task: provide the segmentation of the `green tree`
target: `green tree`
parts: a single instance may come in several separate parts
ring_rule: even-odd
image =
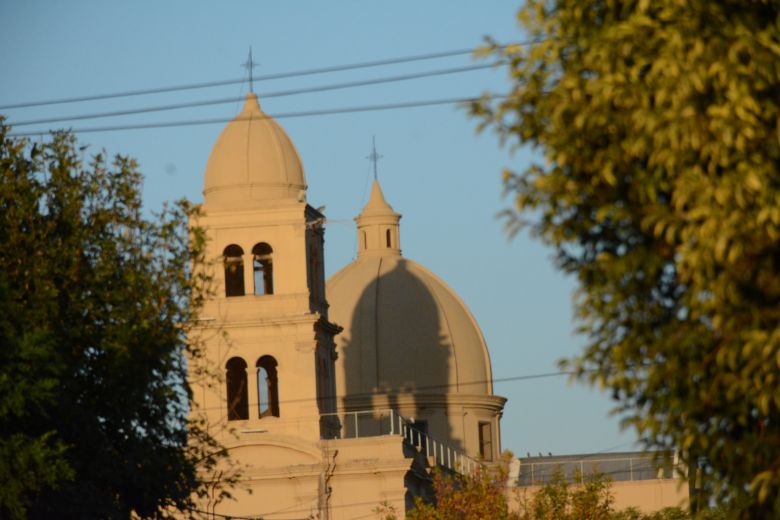
[[[519,520],[613,520],[613,498],[611,492],[611,481],[603,475],[599,474],[579,478],[579,482],[575,485],[570,484],[558,471],[550,481],[529,496],[521,494]]]
[[[645,513],[634,507],[619,510],[615,510],[611,479],[607,475],[596,473],[585,476],[578,475],[572,484],[558,471],[552,478],[537,490],[526,492],[521,488],[517,490],[519,494],[519,520],[692,520],[693,516],[678,507],[667,507],[655,512]],[[695,516],[696,520],[720,520],[724,517],[715,515],[712,510],[705,515]]]
[[[528,0],[517,16],[531,45],[493,46],[492,53],[508,64],[512,87],[507,97],[473,103],[472,112],[513,146],[528,146],[543,152],[543,160],[504,175],[505,188],[514,194],[516,206],[506,214],[513,232],[528,224],[532,233],[554,248],[557,267],[578,278],[576,306],[579,329],[589,340],[583,355],[572,362],[581,377],[611,390],[623,418],[652,449],[680,449],[686,462],[700,466],[703,494],[730,506],[742,518],[780,518],[780,181],[780,2],[769,0]]]
[[[473,474],[449,474],[437,470],[433,472],[434,503],[427,503],[420,497],[415,497],[414,509],[407,514],[407,520],[478,520],[493,519],[497,520],[518,519],[516,515],[509,511],[505,487],[507,473],[503,464],[495,468],[481,467]]]
[[[188,230],[188,217],[197,210],[184,201],[147,220],[142,215],[140,196],[141,177],[133,160],[118,155],[111,163],[100,153],[87,165],[82,162],[83,153],[72,134],[55,134],[49,142],[32,146],[26,140],[12,138],[0,119],[0,372],[0,516],[6,518],[128,518],[131,514],[164,517],[174,509],[191,510],[193,497],[205,493],[205,476],[216,464],[220,451],[202,423],[188,421],[189,392],[184,354],[199,359],[199,345],[187,343],[187,333],[203,297],[208,278],[205,274],[191,275],[190,267],[203,261],[203,235],[198,229]]]
[[[433,475],[434,503],[428,503],[419,497],[415,497],[415,507],[406,515],[409,520],[639,520],[690,520],[692,516],[678,508],[668,508],[652,513],[642,513],[634,508],[615,510],[611,479],[600,473],[586,476],[578,475],[574,483],[568,481],[560,471],[539,488],[527,488],[507,487],[507,472],[504,464],[494,468],[486,467],[472,474],[446,474],[436,470]],[[374,510],[385,520],[395,520],[397,512],[385,504]],[[700,520],[720,520],[725,517],[710,514],[696,518]],[[510,500],[513,495],[517,500]]]

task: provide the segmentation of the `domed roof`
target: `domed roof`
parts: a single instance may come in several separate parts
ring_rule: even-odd
[[[276,121],[261,111],[256,94],[250,93],[246,98],[242,112],[225,127],[213,148],[206,167],[204,186],[204,204],[209,209],[240,209],[254,206],[258,201],[281,200],[304,200],[306,184],[302,163],[295,147],[286,133]]]
[[[338,352],[337,379],[346,386],[341,390],[346,396],[378,392],[421,392],[431,394],[459,393],[472,394],[492,394],[491,369],[487,347],[477,323],[463,302],[441,279],[419,264],[398,255],[364,255],[341,270],[326,283],[330,319],[345,328],[336,338]]]
[[[368,203],[356,219],[359,237],[358,258],[333,276],[327,283],[326,291],[330,318],[345,329],[336,338],[338,352],[336,381],[338,393],[346,397],[377,393],[422,392],[428,394],[492,394],[492,375],[487,347],[477,323],[461,299],[441,279],[419,264],[401,256],[399,221],[401,215],[395,212],[385,199],[379,183],[375,180]]]

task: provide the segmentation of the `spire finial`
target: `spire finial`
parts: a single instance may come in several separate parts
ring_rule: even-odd
[[[248,70],[249,74],[250,88],[250,92],[254,92],[253,85],[253,67],[260,65],[252,60],[252,49],[250,45],[249,50],[248,58],[246,62],[241,65]]]
[[[372,136],[372,152],[366,158],[372,162],[373,166],[374,180],[378,180],[377,167],[379,159],[383,158],[383,156],[378,154],[376,150],[375,141],[375,136]]]

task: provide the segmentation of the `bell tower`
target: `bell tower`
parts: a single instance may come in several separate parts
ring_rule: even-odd
[[[306,182],[299,154],[283,129],[271,117],[262,112],[256,94],[249,93],[241,113],[226,126],[212,150],[205,173],[203,214],[197,222],[207,236],[207,255],[214,281],[213,291],[203,307],[196,334],[204,344],[208,363],[225,377],[218,384],[194,386],[196,404],[206,413],[209,424],[226,424],[221,442],[228,446],[317,444],[321,438],[331,438],[336,425],[320,421],[321,414],[335,411],[334,363],[336,358],[334,337],[341,329],[329,321],[324,278],[324,215],[306,203]]]
[[[390,427],[387,414],[353,413],[348,417],[336,408],[336,337],[342,329],[330,320],[324,274],[324,215],[306,202],[306,179],[298,152],[283,128],[261,110],[255,93],[248,94],[242,112],[226,125],[212,149],[205,171],[203,212],[192,224],[205,234],[207,265],[213,284],[191,332],[190,341],[198,342],[203,356],[189,361],[193,419],[201,419],[228,455],[215,467],[204,468],[203,480],[224,480],[224,475],[238,477],[228,499],[215,487],[198,499],[198,509],[225,518],[312,518],[336,520],[373,516],[372,509],[384,502],[403,512],[407,493],[406,484],[421,485],[410,467],[417,458],[408,458],[397,414],[392,431],[357,428],[362,420]],[[383,233],[386,245],[389,228],[392,248],[382,250],[400,255],[397,239],[398,219],[375,184],[371,201],[359,218],[359,226],[370,233]],[[378,243],[371,242],[369,256],[379,252]],[[355,429],[341,428],[340,418]],[[221,377],[209,377],[215,370]]]

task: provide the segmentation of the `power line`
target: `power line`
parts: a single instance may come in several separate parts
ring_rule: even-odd
[[[411,391],[418,393],[425,391],[436,390],[442,390],[460,386],[465,387],[490,383],[494,384],[498,383],[515,382],[575,375],[575,371],[557,371],[552,372],[520,375],[470,381],[463,381],[430,385],[415,386]],[[320,397],[310,397],[279,400],[279,405],[294,403],[299,403],[315,401],[322,399],[343,399],[347,397],[352,398],[365,398],[386,395],[395,395],[390,392],[384,391],[372,391],[368,392],[350,394],[347,396],[339,395]],[[213,406],[209,407],[197,407],[198,411],[214,410],[223,408],[223,406]],[[315,419],[319,421],[319,416]]]
[[[246,516],[236,515],[228,515],[214,512],[210,512],[197,509],[187,509],[186,511],[197,513],[204,515],[211,518],[217,518],[215,517],[223,518],[227,520],[263,520],[264,516],[269,514],[261,515]],[[306,516],[308,517],[297,519],[290,519],[293,520],[310,520],[313,518],[310,516]],[[292,511],[295,512],[305,512],[305,510]]]
[[[335,90],[418,79],[422,78],[481,70],[494,67],[497,63],[490,63],[414,73],[371,79],[346,82],[265,93],[261,95],[263,99]],[[191,102],[179,103],[123,110],[41,119],[6,123],[12,127],[16,127],[37,124],[62,122],[139,114],[229,103],[235,102],[242,98],[231,97],[217,99]]]
[[[375,501],[363,501],[361,502],[352,502],[337,504],[331,504],[327,506],[327,509],[339,509],[360,506],[366,506],[371,505],[378,506],[382,504]],[[299,509],[287,511],[283,512],[286,514],[293,514],[304,513],[311,509],[299,508]],[[260,516],[270,516],[275,513],[266,513]]]
[[[295,512],[304,512],[307,510],[300,507],[304,505],[303,503],[295,503],[285,507],[268,512],[262,514],[263,517],[268,516],[272,516],[282,514],[286,515]],[[309,506],[308,510],[311,511],[314,507],[318,505],[320,500],[321,500],[328,495],[328,492],[320,492],[317,497],[309,501]],[[298,508],[297,510],[289,511],[294,508]]]
[[[494,384],[501,383],[547,379],[556,377],[580,375],[580,371],[556,371],[554,372],[548,372],[510,376],[497,378],[452,382],[429,385],[416,386],[405,392],[413,392],[417,394],[424,391],[449,389],[455,387],[466,387],[490,383]],[[360,398],[367,398],[386,395],[397,396],[400,392],[393,393],[388,391],[368,391],[370,392],[356,393],[345,395],[329,395],[322,397],[310,397],[279,400],[279,404],[300,403],[315,401],[322,399],[327,400],[331,399]],[[197,408],[198,411],[214,410],[223,408],[223,406],[202,407]],[[598,372],[598,369],[584,369],[583,374]],[[344,413],[351,413],[344,410]],[[318,415],[316,420],[320,420]]]
[[[346,64],[264,75],[254,77],[254,81],[264,81],[344,71],[444,58],[474,53],[474,48],[469,48],[391,58]],[[5,110],[50,105],[90,101],[163,93],[214,87],[242,83],[246,80],[243,78],[239,79],[222,80],[136,90],[94,95],[15,103],[0,105],[0,110]],[[517,42],[511,45],[524,45],[541,42],[540,38]]]
[[[282,113],[271,115],[254,116],[243,118],[216,118],[168,122],[149,123],[70,129],[73,133],[79,134],[101,132],[191,126],[225,123],[235,120],[259,120],[265,118],[283,119],[287,118],[308,117],[363,112],[388,110],[463,103],[477,101],[479,97],[466,97],[464,98],[448,98],[361,106]],[[9,137],[37,136],[54,130],[41,130],[9,133]],[[493,96],[494,100],[505,96]]]
[[[216,518],[216,517],[223,518],[228,520],[232,519],[237,520],[262,520],[262,516],[250,516],[228,515],[214,512],[210,512],[197,509],[187,509],[187,511],[194,513],[198,513],[203,515],[207,515],[207,517]]]

